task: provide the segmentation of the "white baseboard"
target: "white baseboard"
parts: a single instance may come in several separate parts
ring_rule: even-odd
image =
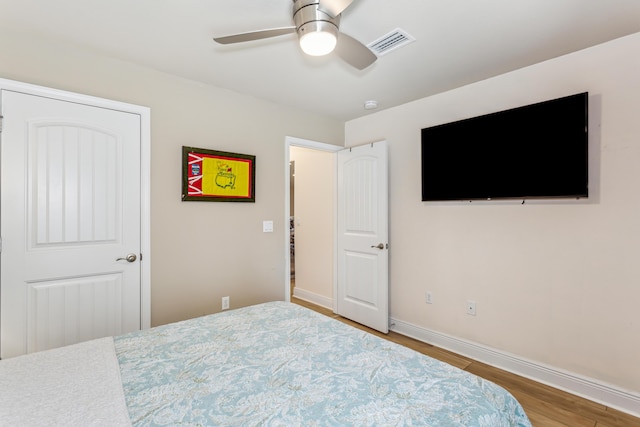
[[[300,299],[304,300],[331,310],[333,310],[333,299],[331,298],[316,294],[312,292],[302,289],[298,287],[294,287],[293,296]]]
[[[413,325],[390,317],[390,329],[398,333],[436,346],[513,373],[585,398],[640,418],[640,394],[626,390],[622,390],[612,385],[606,384],[593,379],[525,359],[482,345]]]

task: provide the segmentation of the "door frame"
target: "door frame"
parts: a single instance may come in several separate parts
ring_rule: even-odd
[[[150,204],[150,108],[142,106],[76,93],[0,78],[0,90],[7,90],[81,104],[125,112],[140,115],[140,128],[141,156],[140,160],[141,188],[141,237],[141,276],[140,280],[141,290],[140,324],[142,329],[148,329],[151,325],[151,302],[150,285],[151,281]]]
[[[284,281],[285,301],[290,302],[291,285],[290,242],[290,230],[288,226],[289,221],[290,203],[290,171],[289,167],[290,159],[290,147],[294,146],[333,153],[334,157],[334,163],[337,163],[337,152],[346,148],[345,147],[294,137],[286,136],[284,144],[284,164],[285,172],[284,189],[285,193],[284,202],[284,222],[283,220],[285,267]],[[337,273],[336,269],[337,261],[337,255],[336,251],[337,245],[337,227],[336,223],[337,211],[338,210],[334,209],[334,216],[332,236],[333,236],[333,269],[332,286],[333,290],[332,307],[333,312],[337,312],[337,300],[335,296],[337,293]],[[337,202],[337,194],[334,190],[334,206]]]

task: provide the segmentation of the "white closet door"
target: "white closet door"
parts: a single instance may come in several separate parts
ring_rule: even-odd
[[[4,358],[140,329],[141,325],[141,274],[139,261],[141,240],[140,115],[11,91],[3,90],[1,101],[3,117],[1,172],[1,229],[3,244],[0,260],[1,313],[0,356]]]

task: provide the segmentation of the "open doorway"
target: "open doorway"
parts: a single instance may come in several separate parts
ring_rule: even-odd
[[[287,168],[285,187],[285,211],[287,215],[285,223],[290,225],[286,231],[286,299],[290,300],[292,296],[332,309],[334,308],[335,266],[335,225],[336,153],[341,147],[311,141],[288,137],[285,143],[285,157]]]
[[[290,281],[291,285],[290,294],[292,296],[294,295],[295,281],[295,160],[290,160],[289,165],[289,175],[290,183],[289,188],[290,192],[289,197],[290,202],[289,217],[289,241],[290,249],[289,253],[290,265],[289,272],[290,270]],[[290,159],[292,157],[290,152]]]

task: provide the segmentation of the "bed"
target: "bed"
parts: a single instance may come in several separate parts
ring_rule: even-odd
[[[132,333],[0,361],[0,425],[167,426],[370,426],[531,426],[522,408],[512,395],[497,385],[454,367],[300,306],[284,302],[269,302]],[[55,401],[42,408],[42,399]]]

